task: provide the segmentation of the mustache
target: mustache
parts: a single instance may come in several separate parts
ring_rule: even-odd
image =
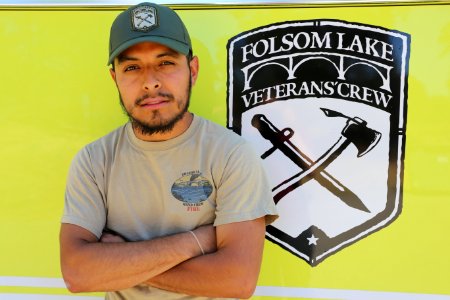
[[[157,96],[164,98],[168,100],[173,100],[174,98],[175,97],[171,94],[169,93],[159,92],[158,91]],[[151,98],[150,94],[145,94],[135,100],[135,105],[139,105],[144,101],[149,98]]]

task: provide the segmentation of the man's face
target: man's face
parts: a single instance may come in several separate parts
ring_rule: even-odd
[[[190,89],[197,77],[198,61],[195,56],[189,63],[185,56],[163,45],[150,42],[143,42],[128,48],[114,60],[115,70],[111,70],[111,74],[117,85],[123,107],[133,124],[133,128],[144,135],[169,133],[177,126],[183,126],[180,122],[184,117],[189,105]]]

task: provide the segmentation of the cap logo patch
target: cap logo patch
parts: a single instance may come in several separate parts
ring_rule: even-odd
[[[132,20],[133,30],[137,31],[146,32],[150,31],[153,28],[157,26],[157,13],[155,8],[150,6],[139,6],[132,10],[131,17],[132,15]]]

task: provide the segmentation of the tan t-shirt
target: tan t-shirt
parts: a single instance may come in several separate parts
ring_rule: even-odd
[[[193,121],[186,132],[176,138],[162,142],[145,142],[136,138],[129,122],[102,138],[88,145],[79,152],[72,163],[68,177],[62,222],[81,226],[99,237],[105,228],[113,230],[131,241],[148,240],[152,238],[189,230],[205,224],[218,225],[255,219],[265,215],[267,224],[272,222],[277,215],[268,182],[259,158],[241,137],[230,131],[195,115]],[[107,299],[211,299],[177,294],[143,285],[134,288],[107,294]]]

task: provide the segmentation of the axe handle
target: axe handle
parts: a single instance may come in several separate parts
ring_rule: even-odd
[[[311,164],[306,168],[302,168],[301,172],[290,178],[286,181],[275,187],[272,191],[279,190],[281,189],[281,191],[275,194],[274,199],[276,204],[282,198],[296,188],[306,183],[312,179],[315,178],[320,184],[328,189],[330,186],[323,181],[328,179],[323,176],[331,177],[328,173],[324,174],[325,173],[324,169],[351,143],[346,139],[341,137],[336,144],[332,147],[320,158],[315,162]],[[339,184],[338,193],[342,193],[346,188],[339,189],[343,185]],[[335,155],[331,158],[329,157],[331,154]],[[341,200],[345,202],[343,198]],[[325,159],[321,159],[325,157],[326,155]],[[339,154],[337,153],[339,150]]]
[[[358,196],[323,169],[327,166],[325,165],[317,170],[313,174],[309,173],[309,176],[305,176],[300,178],[304,172],[310,169],[313,164],[312,160],[306,161],[301,157],[294,154],[296,154],[292,148],[297,149],[294,145],[288,145],[292,143],[288,141],[287,145],[280,146],[279,149],[295,163],[302,168],[302,171],[276,187],[272,191],[281,190],[274,195],[274,202],[277,203],[286,195],[290,192],[299,187],[313,178],[321,185],[337,197],[343,202],[349,206],[364,211],[369,212],[369,211]],[[295,157],[295,160],[291,159]]]
[[[289,192],[292,191],[292,186],[298,187],[304,184],[314,178],[318,180],[318,175],[322,173],[326,166],[330,164],[350,143],[347,139],[341,137],[335,145],[326,152],[323,156],[306,168],[305,168],[300,172],[282,183],[274,188],[272,191],[282,190],[276,194],[274,198],[278,201]],[[333,154],[333,157],[329,156]]]
[[[275,204],[276,203],[293,190],[314,178],[317,180],[320,175],[324,173],[324,169],[340,155],[351,142],[347,139],[341,136],[340,139],[325,153],[307,169],[302,170],[302,171],[276,187],[273,191],[281,189],[281,191],[277,192],[274,197]],[[347,189],[340,193],[339,199],[349,206],[365,212],[370,212],[361,200],[354,193]],[[287,185],[284,189],[283,187]]]
[[[273,189],[273,191],[279,189],[289,183],[288,187],[277,193],[274,198],[275,203],[279,203],[277,202],[288,193],[301,185],[302,183],[295,179],[305,170],[309,169],[313,162],[310,158],[299,149],[288,139],[279,139],[282,135],[280,130],[268,120],[266,116],[258,114],[252,118],[252,124],[260,133],[262,137],[270,141],[274,147],[270,149],[278,149],[298,166],[302,169],[302,172],[290,178]],[[316,174],[314,178],[317,182],[348,205],[354,207],[354,203],[360,203],[365,207],[359,197],[324,170]]]
[[[272,143],[273,147],[272,149],[278,149],[293,162],[303,170],[308,169],[313,162],[310,158],[299,149],[288,139],[279,139],[281,135],[281,131],[274,125],[263,115],[255,115],[252,120],[252,125],[257,128],[261,135]],[[335,195],[339,197],[346,196],[357,197],[351,191],[325,171],[323,171],[316,175],[315,179],[323,186]]]

